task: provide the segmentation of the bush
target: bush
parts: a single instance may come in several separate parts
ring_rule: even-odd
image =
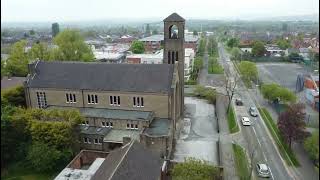
[[[319,136],[318,131],[316,131],[311,134],[313,135],[309,137],[305,140],[304,145],[304,146],[310,157],[314,162],[315,164],[318,163],[319,163]]]
[[[18,86],[16,87],[4,90],[1,93],[1,101],[6,101],[9,105],[14,106],[18,106],[25,107],[26,105],[25,97],[24,88],[23,86]]]
[[[53,147],[51,147],[44,143],[36,142],[34,143],[33,143],[28,152],[27,158],[29,161],[31,165],[36,171],[43,172],[48,172],[53,171],[65,166],[66,163],[71,159],[72,155],[72,151],[70,150],[60,151]]]
[[[198,85],[195,88],[194,93],[197,97],[205,99],[209,101],[209,103],[215,103],[216,99],[216,94],[215,90]]]
[[[208,66],[208,73],[211,74],[223,74],[224,70],[221,66],[217,61],[217,58],[215,57],[210,57],[208,64],[209,68]]]
[[[185,84],[186,85],[196,85],[197,83],[197,81],[195,80],[189,79],[191,80],[186,81]]]
[[[261,86],[261,90],[263,97],[270,101],[274,101],[278,99],[279,97],[280,101],[287,102],[291,102],[291,103],[295,102],[297,98],[295,94],[288,89],[280,86],[281,85],[274,83],[270,83],[272,84],[264,84]]]

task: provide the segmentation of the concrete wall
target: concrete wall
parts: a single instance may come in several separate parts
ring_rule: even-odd
[[[104,152],[94,151],[83,150],[69,163],[68,168],[79,169],[84,165],[92,164],[95,160],[97,158],[106,158],[109,153]]]
[[[168,116],[169,112],[168,103],[168,94],[135,93],[125,92],[113,92],[101,91],[97,92],[91,91],[70,90],[48,89],[29,89],[30,97],[30,107],[34,108],[38,108],[36,92],[46,92],[46,97],[48,106],[50,105],[57,106],[78,107],[97,108],[120,109],[127,110],[148,111],[152,111],[155,113],[155,117],[165,118],[169,118]],[[144,107],[133,107],[133,97],[144,97]],[[116,106],[110,105],[109,96],[120,96],[120,106]],[[88,104],[87,94],[94,94],[98,96],[98,104]],[[75,103],[66,103],[66,93],[75,93],[77,102]]]

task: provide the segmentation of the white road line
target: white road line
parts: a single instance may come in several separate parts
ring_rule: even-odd
[[[271,178],[274,180],[274,179],[271,169],[269,167]]]
[[[267,159],[265,155],[263,149],[262,151],[262,146],[256,132],[254,127],[252,127],[253,129],[253,131],[255,135],[261,150],[264,160],[267,162]]]

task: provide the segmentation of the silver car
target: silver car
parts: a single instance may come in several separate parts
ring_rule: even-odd
[[[265,164],[257,164],[256,166],[257,172],[259,177],[270,177],[271,171],[270,173],[270,168]]]
[[[250,115],[254,117],[257,117],[258,115],[258,114],[255,107],[250,107],[249,110]]]

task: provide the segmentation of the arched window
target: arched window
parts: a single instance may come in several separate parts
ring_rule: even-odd
[[[179,38],[178,34],[179,35],[178,29],[176,25],[173,25],[169,27],[169,38],[172,39],[178,39]]]
[[[171,62],[171,53],[172,52],[168,51],[168,64],[172,63]]]

